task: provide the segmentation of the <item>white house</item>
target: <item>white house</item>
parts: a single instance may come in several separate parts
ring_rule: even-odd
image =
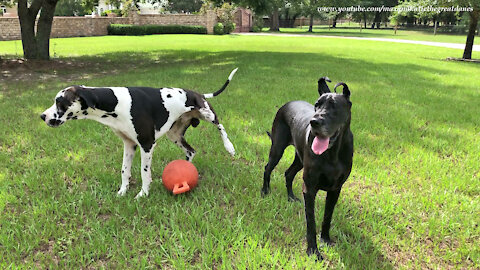
[[[168,2],[168,0],[162,0],[157,3],[152,4],[147,2],[143,3],[140,2],[138,3],[140,14],[158,14],[162,9]],[[100,14],[105,11],[109,10],[116,9],[116,7],[110,4],[106,4],[107,0],[99,0],[99,3],[97,7],[97,13]],[[120,9],[123,8],[121,4]]]
[[[0,5],[0,14],[2,14],[6,17],[14,17],[18,16],[17,7],[16,3],[13,2],[13,0],[10,0],[10,5]],[[5,0],[4,2],[6,2]],[[0,15],[1,16],[3,15]]]

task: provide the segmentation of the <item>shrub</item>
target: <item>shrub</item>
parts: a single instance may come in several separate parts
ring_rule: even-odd
[[[111,13],[115,13],[118,17],[121,17],[122,15],[122,11],[119,9],[115,9],[111,10],[107,10],[101,13],[101,16],[106,16]]]
[[[263,29],[259,26],[255,25],[252,27],[252,32],[261,32],[262,30]]]
[[[207,29],[203,26],[197,26],[175,25],[148,25],[140,26],[134,25],[114,24],[110,24],[107,29],[109,35],[141,35],[164,34],[207,34]]]
[[[214,34],[217,35],[223,35],[224,33],[224,27],[222,23],[217,23],[214,27]]]
[[[236,27],[235,23],[234,23],[230,21],[230,22],[225,23],[224,28],[224,32],[225,34],[229,34],[235,30],[235,25]]]
[[[261,32],[264,26],[264,20],[262,16],[255,15],[253,18],[253,25],[251,31],[254,32]]]

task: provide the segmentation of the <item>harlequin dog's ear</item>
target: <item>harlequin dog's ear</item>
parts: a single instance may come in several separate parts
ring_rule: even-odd
[[[88,107],[95,109],[98,102],[98,98],[95,94],[93,90],[89,89],[82,88],[78,88],[77,90],[76,88],[76,93],[80,100],[82,107],[82,109],[86,109]]]

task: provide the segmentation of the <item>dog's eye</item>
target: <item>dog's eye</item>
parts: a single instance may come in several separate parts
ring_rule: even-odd
[[[67,109],[65,105],[61,104],[57,104],[57,109],[58,111],[62,111],[63,112],[67,110],[65,109]]]

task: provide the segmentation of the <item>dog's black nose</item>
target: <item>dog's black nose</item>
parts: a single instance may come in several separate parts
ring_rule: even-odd
[[[46,117],[46,115],[45,114],[41,114],[41,116],[40,116],[43,121],[45,121]]]
[[[310,125],[313,127],[317,127],[321,126],[323,120],[319,119],[313,119],[310,121]]]

